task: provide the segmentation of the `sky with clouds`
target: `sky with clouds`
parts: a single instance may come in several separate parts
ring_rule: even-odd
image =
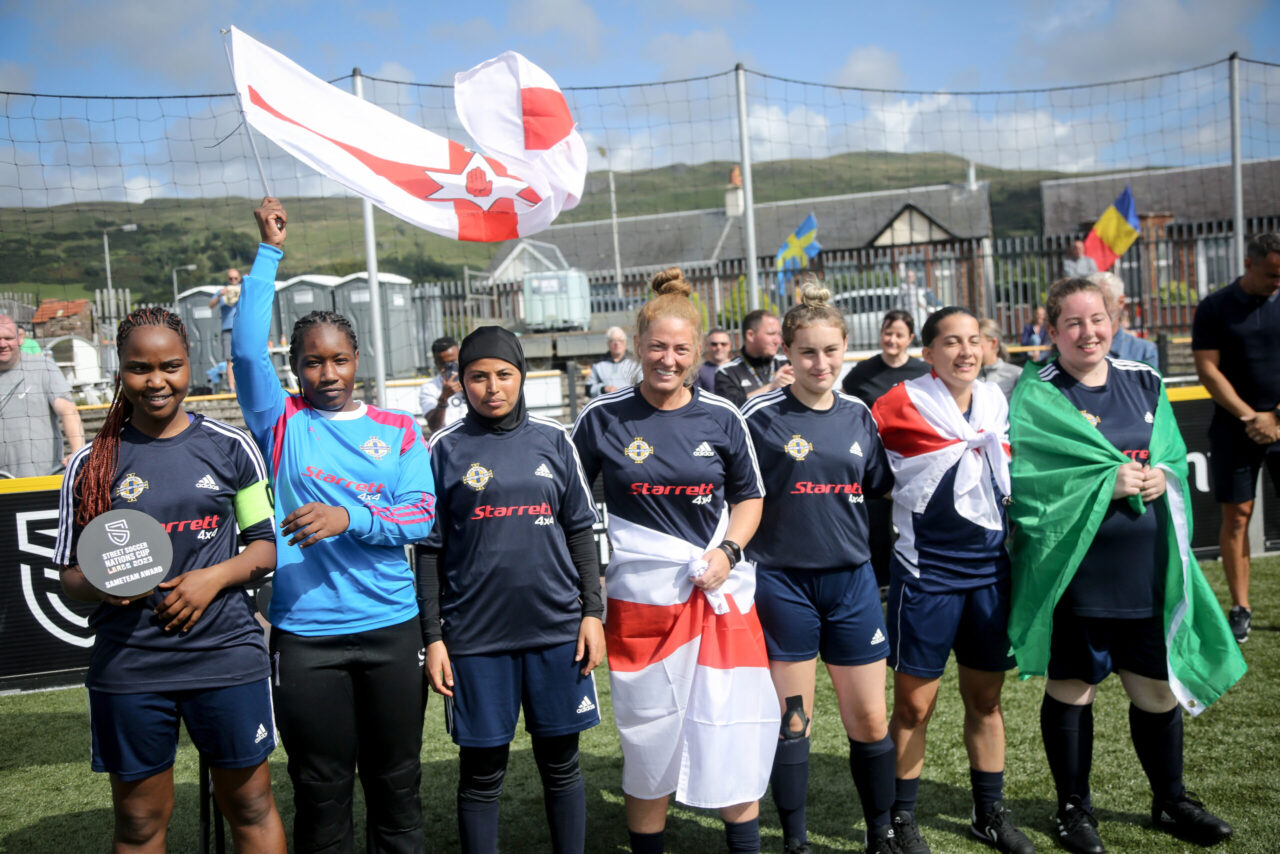
[[[539,0],[462,4],[450,13],[443,4],[418,2],[186,0],[172,3],[0,0],[0,92],[127,96],[225,93],[232,89],[219,27],[234,24],[324,79],[342,78],[358,65],[366,75],[418,84],[448,84],[456,73],[510,48],[518,50],[550,72],[562,87],[610,87],[569,93],[590,147],[604,146],[617,170],[736,157],[736,120],[729,69],[741,61],[750,71],[748,122],[755,159],[822,157],[848,150],[947,151],[991,165],[1072,171],[1221,162],[1225,153],[1226,65],[1189,71],[1237,52],[1249,59],[1280,64],[1280,3],[1249,0],[1078,0],[1074,2],[813,2],[798,5],[749,0]],[[235,138],[212,154],[209,143],[233,132],[239,119],[223,99],[197,100],[157,111],[131,102],[80,102],[60,115],[42,114],[48,100],[7,98],[0,120],[0,142],[57,135],[57,153],[11,143],[15,163],[0,162],[0,204],[37,204],[100,197],[139,201],[154,195],[197,195],[213,182],[239,193],[252,183],[242,142]],[[1280,68],[1255,64],[1244,82],[1253,138],[1246,133],[1246,157],[1274,156],[1280,129]],[[448,89],[380,86],[373,97],[422,125],[452,135],[457,130]],[[309,192],[315,183],[289,164],[272,168],[294,178],[278,192]],[[1056,92],[1052,89],[1186,71],[1157,80]],[[624,87],[708,75],[710,79],[664,86]],[[118,142],[123,133],[139,136],[133,148]]]

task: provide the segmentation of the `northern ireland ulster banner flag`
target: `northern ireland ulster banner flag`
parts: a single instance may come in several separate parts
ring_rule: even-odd
[[[563,95],[551,76],[519,54],[510,51],[455,76],[455,105],[463,125],[482,151],[475,151],[416,125],[317,78],[281,54],[232,27],[235,84],[248,123],[298,159],[394,215],[430,231],[459,240],[498,241],[533,234],[549,226],[561,211],[574,208],[582,195],[588,155]]]

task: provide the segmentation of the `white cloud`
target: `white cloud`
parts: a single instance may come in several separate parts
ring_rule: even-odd
[[[898,89],[903,87],[904,76],[898,55],[894,52],[874,45],[853,49],[831,81],[837,85],[879,89]]]
[[[651,59],[656,70],[655,76],[662,80],[680,79],[712,73],[718,73],[733,67],[741,58],[727,33],[720,29],[694,31],[682,34],[665,32],[653,38],[644,54]]]
[[[1021,37],[1014,40],[1018,54],[1014,67],[1050,84],[1083,83],[1150,75],[1225,58],[1232,50],[1249,51],[1250,25],[1265,7],[1264,0],[1090,0],[1063,13],[1061,5],[1042,0],[1029,8]]]
[[[659,13],[662,17],[673,17],[678,19],[725,20],[744,15],[749,4],[743,0],[664,0],[659,4],[661,9]]]
[[[513,5],[510,23],[515,30],[538,34],[550,34],[562,40],[565,55],[579,57],[592,61],[599,57],[604,46],[605,29],[593,8],[583,0],[524,0]]]

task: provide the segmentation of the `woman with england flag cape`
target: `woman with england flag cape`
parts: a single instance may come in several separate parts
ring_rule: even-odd
[[[602,474],[613,550],[606,574],[606,625],[612,701],[624,756],[623,781],[631,849],[636,854],[661,853],[669,795],[690,806],[720,809],[730,852],[759,852],[758,800],[767,788],[780,719],[754,599],[755,569],[741,554],[759,524],[764,488],[743,418],[728,401],[691,386],[701,346],[701,312],[688,297],[692,290],[677,267],[656,274],[652,286],[657,295],[638,312],[635,343],[642,370],[640,385],[600,396],[581,411],[572,433],[588,482]]]
[[[1146,365],[1107,357],[1114,327],[1101,289],[1086,279],[1057,281],[1048,296],[1048,330],[1061,355],[1047,366],[1027,365],[1012,399],[1013,601],[1009,632],[1022,678],[1048,674],[1040,725],[1058,796],[1058,838],[1069,850],[1091,854],[1104,851],[1090,799],[1089,778],[1093,741],[1092,703],[1101,680],[1116,671],[1131,702],[1129,714],[1132,741],[1153,791],[1152,817],[1155,827],[1197,844],[1213,845],[1230,835],[1231,828],[1186,791],[1182,783],[1183,709],[1198,715],[1239,679],[1246,667],[1215,598],[1192,554],[1186,451],[1158,372]]]

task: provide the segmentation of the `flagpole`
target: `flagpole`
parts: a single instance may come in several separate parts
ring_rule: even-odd
[[[271,195],[261,158],[251,129],[246,119],[238,88],[235,82],[234,66],[229,43],[227,37],[230,32],[230,28],[221,28],[220,32],[224,39],[224,51],[236,96],[238,107],[246,132],[263,188],[264,196],[270,197]]]
[[[387,409],[385,378],[385,358],[381,296],[378,275],[378,268],[373,206],[370,200],[365,197],[362,201],[363,224],[370,298],[371,332],[374,359],[375,391],[377,405]],[[362,71],[358,68],[352,68],[353,92],[357,98],[364,100]]]

